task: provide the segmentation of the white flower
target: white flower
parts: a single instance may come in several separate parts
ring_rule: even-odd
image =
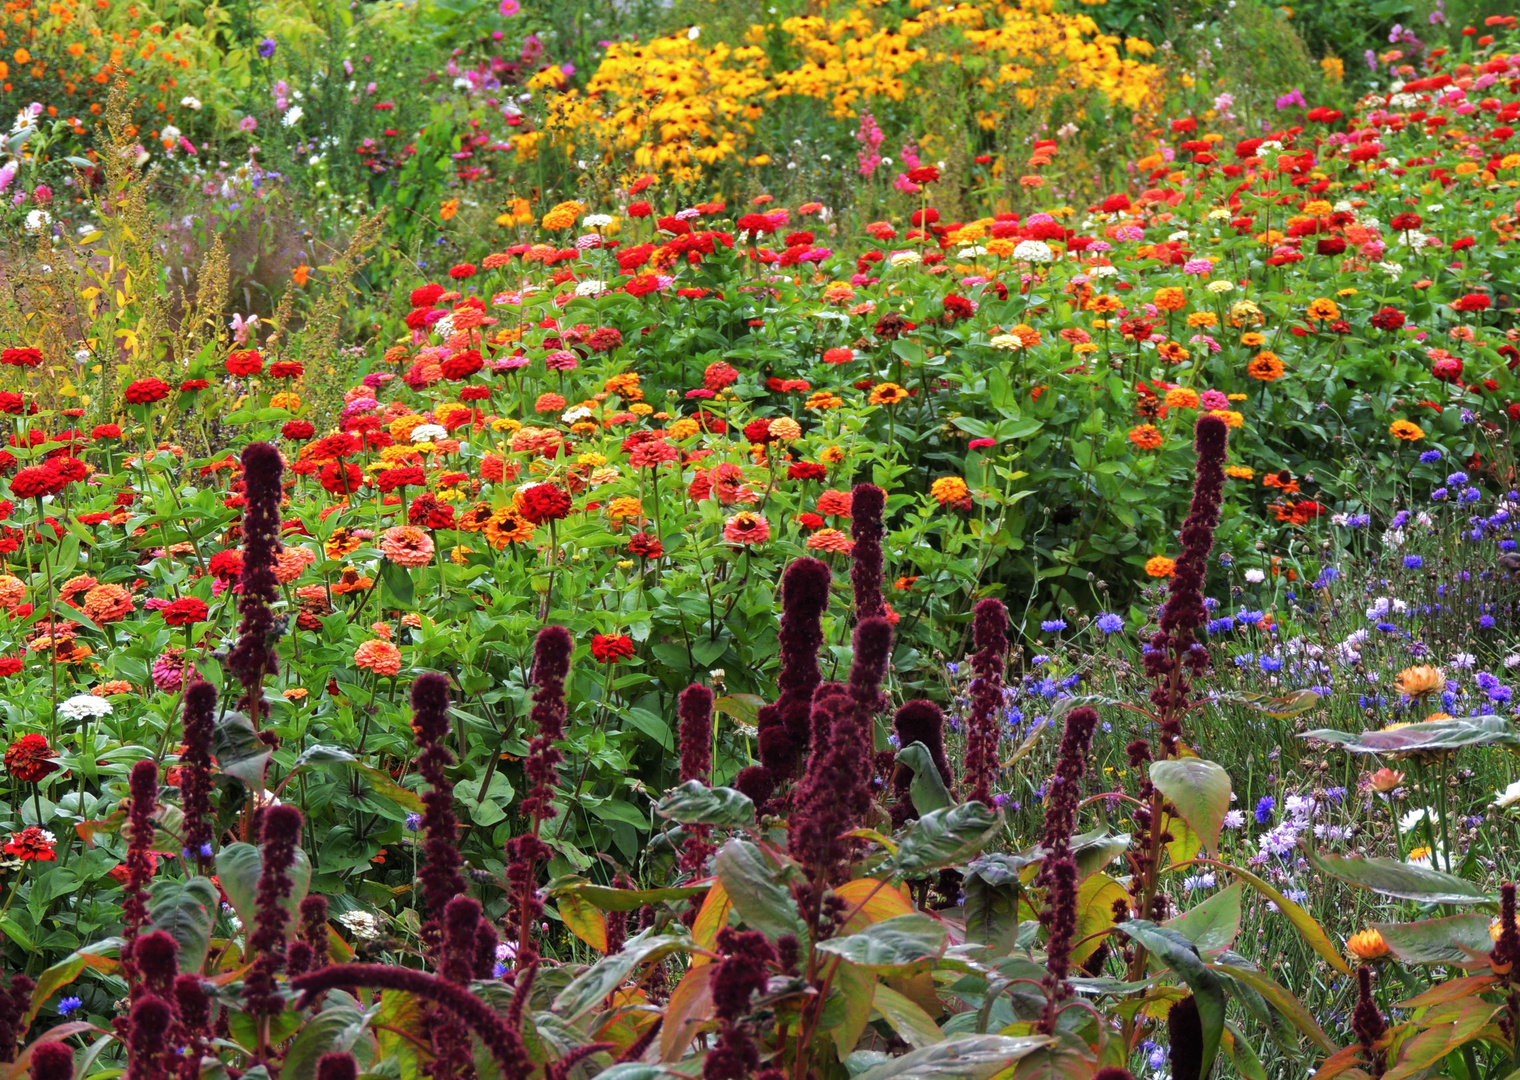
[[[433,332],[445,340],[452,336],[454,329],[454,318],[453,314],[449,314],[438,320],[433,327]]]
[[[693,25],[687,32],[687,37],[689,41],[696,41],[700,35],[700,26]]]
[[[50,225],[52,220],[50,214],[44,210],[34,209],[27,214],[25,221],[25,230],[30,233],[37,233],[42,231]]]
[[[1016,334],[1000,334],[991,338],[989,344],[996,349],[1010,351],[1024,348],[1023,340]]]
[[[916,265],[922,261],[917,251],[905,250],[892,253],[889,257],[889,263],[892,268]]]
[[[1395,279],[1401,275],[1403,271],[1402,265],[1394,262],[1387,261],[1378,263],[1379,268],[1391,279]]]
[[[583,225],[592,229],[604,228],[612,224],[614,219],[611,215],[603,214],[594,214],[586,216],[583,220]]]
[[[1383,544],[1387,547],[1396,549],[1400,547],[1405,543],[1406,535],[1402,529],[1390,529],[1385,531],[1382,537]]]
[[[165,142],[172,142],[178,139],[182,132],[175,126],[170,124],[164,126],[160,132],[160,141]]]
[[[186,96],[181,99],[180,104],[193,110],[198,111],[202,108],[202,102],[198,99],[192,96]]]
[[[77,694],[60,703],[57,708],[59,713],[69,719],[76,721],[107,716],[113,714],[113,708],[110,702],[92,694]]]
[[[343,913],[337,920],[357,938],[365,940],[371,940],[379,936],[380,928],[379,922],[375,916],[367,912],[355,910]]]
[[[1444,204],[1432,204],[1427,207],[1427,212],[1436,213],[1444,209]]]
[[[409,439],[414,444],[425,442],[430,442],[447,437],[447,431],[443,426],[435,424],[422,424],[414,428]]]
[[[1263,582],[1265,577],[1264,571],[1258,568],[1252,568],[1245,571],[1244,576],[1245,580],[1249,583],[1256,584]]]
[[[290,108],[285,112],[282,121],[283,125],[288,128],[295,126],[300,120],[304,114],[302,107],[298,105]]]
[[[1226,207],[1215,207],[1208,212],[1207,218],[1211,220],[1228,220],[1231,216],[1231,211]]]
[[[1512,653],[1503,658],[1502,664],[1507,669],[1520,665],[1520,653]]]
[[[1054,261],[1054,253],[1047,243],[1039,240],[1026,240],[1019,243],[1013,251],[1013,258],[1022,261],[1037,263],[1048,263]]]
[[[1231,281],[1221,279],[1209,282],[1206,287],[1209,292],[1216,294],[1222,294],[1227,293],[1233,290],[1235,286]]]
[[[974,258],[987,254],[986,248],[978,245],[961,248],[957,253],[957,258]]]
[[[1462,669],[1470,669],[1475,665],[1476,659],[1475,654],[1464,652],[1456,652],[1450,659],[1450,663],[1452,667]]]
[[[1493,804],[1497,808],[1507,808],[1520,802],[1520,779],[1509,784],[1503,791],[1499,792]]]
[[[1186,229],[1172,232],[1168,237],[1168,242],[1186,242],[1189,238],[1189,233]]]
[[[561,419],[563,422],[568,424],[591,418],[593,414],[591,410],[582,406],[570,409],[563,413]]]
[[[1428,818],[1433,822],[1435,821],[1435,813],[1430,807],[1413,809],[1400,816],[1398,824],[1400,833],[1408,833],[1418,827]]]
[[[471,86],[470,80],[465,77],[461,76],[454,79],[452,85],[453,89],[469,90]]]
[[[1088,272],[1092,277],[1103,278],[1115,276],[1120,272],[1117,267],[1110,265],[1102,265],[1089,268]]]

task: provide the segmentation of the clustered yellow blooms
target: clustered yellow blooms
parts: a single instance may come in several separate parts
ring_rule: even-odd
[[[529,86],[546,92],[550,111],[543,132],[517,136],[513,146],[524,159],[535,155],[541,138],[550,138],[573,153],[600,152],[608,160],[633,160],[636,169],[690,182],[718,163],[739,161],[758,166],[770,162],[765,154],[746,158],[748,143],[767,106],[785,96],[825,101],[835,119],[849,120],[878,101],[903,101],[917,78],[934,69],[964,68],[966,56],[989,59],[964,75],[988,100],[976,113],[983,127],[994,128],[1004,115],[996,104],[1012,98],[1028,110],[1055,93],[1075,89],[1104,94],[1110,102],[1134,109],[1149,97],[1160,70],[1123,53],[1145,54],[1144,44],[1101,35],[1091,17],[1053,12],[1049,0],[980,0],[951,4],[914,3],[915,17],[894,21],[878,3],[860,0],[837,17],[809,15],[750,25],[740,46],[705,43],[699,31],[680,31],[648,42],[611,44],[584,91],[566,87],[554,68],[534,77]],[[788,69],[773,69],[769,57],[778,51],[800,58]]]

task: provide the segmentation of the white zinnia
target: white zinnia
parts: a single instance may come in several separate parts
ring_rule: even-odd
[[[1013,258],[1022,261],[1037,263],[1048,263],[1054,261],[1054,253],[1048,244],[1039,240],[1024,240],[1017,245],[1013,253]]]
[[[110,702],[93,694],[77,694],[60,703],[57,708],[59,713],[69,719],[76,721],[107,716],[113,714],[113,708]]]
[[[447,437],[447,431],[443,426],[436,424],[422,424],[413,429],[410,438],[412,443],[430,442]]]
[[[371,940],[379,936],[380,928],[379,922],[375,916],[367,912],[355,910],[344,913],[337,918],[340,923],[358,938],[366,940]]]

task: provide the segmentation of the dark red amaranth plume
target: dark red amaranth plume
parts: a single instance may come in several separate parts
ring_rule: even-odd
[[[239,607],[242,617],[235,646],[228,655],[227,665],[244,689],[242,705],[257,730],[262,703],[262,681],[279,670],[273,643],[276,620],[271,606],[279,599],[279,585],[276,573],[277,558],[281,550],[279,505],[282,492],[283,463],[277,449],[266,443],[254,443],[245,448],[241,457],[246,500],[241,525],[243,552],[240,576],[242,591]]]
[[[853,542],[851,575],[857,623],[887,614],[883,593],[883,551],[885,492],[874,484],[860,483],[853,487],[851,506],[852,523],[851,532]]]
[[[1492,966],[1496,972],[1502,971],[1506,974],[1510,974],[1510,969],[1520,958],[1520,925],[1517,925],[1516,886],[1512,881],[1501,884],[1500,932],[1490,956]],[[1515,977],[1510,975],[1512,981]]]
[[[1101,1069],[1094,1075],[1093,1080],[1135,1080],[1128,1070],[1115,1066],[1108,1066]]]
[[[1173,1004],[1167,1015],[1170,1060],[1173,1080],[1202,1080],[1202,1069],[1204,1053],[1204,1036],[1200,1014],[1195,997],[1190,994]]]
[[[7,985],[0,989],[0,1062],[14,1061],[18,1042],[27,1032],[22,1022],[30,1005],[31,996],[35,988],[33,981],[23,974],[17,973],[11,977]]]
[[[582,1045],[571,1050],[558,1060],[545,1065],[544,1080],[567,1080],[577,1065],[596,1054],[615,1049],[617,1044],[606,1042],[597,1042]]]
[[[290,985],[303,995],[298,1007],[303,1011],[311,1007],[320,996],[330,989],[357,987],[406,992],[437,1005],[462,1021],[484,1044],[503,1073],[504,1080],[525,1080],[533,1067],[518,1031],[493,1009],[467,990],[445,980],[414,969],[378,964],[334,964],[294,980]]]
[[[481,918],[481,904],[471,897],[460,895],[452,898],[444,908],[440,922],[442,938],[439,977],[465,988],[473,974],[477,939],[476,930]],[[431,1016],[426,1026],[431,1035],[434,1061],[431,1073],[433,1080],[444,1080],[469,1075],[471,1071],[470,1035],[461,1021],[445,1011],[440,1015]]]
[[[327,963],[329,945],[328,916],[329,906],[325,896],[309,895],[302,900],[298,908],[300,928],[299,939],[289,946],[287,958],[287,975],[292,978],[310,971],[319,969]]]
[[[424,863],[419,873],[424,904],[429,917],[423,928],[423,941],[430,954],[436,954],[440,939],[439,921],[447,903],[467,890],[467,882],[459,871],[462,861],[457,845],[458,822],[453,809],[454,796],[445,770],[455,763],[455,757],[445,744],[449,729],[450,696],[447,677],[437,673],[423,673],[416,678],[411,694],[415,740],[420,751],[417,761],[418,770],[428,787],[422,796],[424,807],[422,821]]]
[[[138,990],[138,967],[133,953],[137,937],[147,920],[148,884],[154,871],[153,841],[155,833],[154,817],[158,792],[158,766],[152,759],[144,759],[135,764],[129,776],[128,846],[125,863],[127,876],[123,897],[122,970],[129,987],[129,1000],[135,1000]],[[130,1024],[130,1012],[127,1017],[119,1017],[115,1023],[118,1037],[126,1037],[124,1027]]]
[[[165,1037],[173,1022],[173,1010],[167,1002],[153,994],[142,994],[131,1007],[128,1028],[126,1080],[166,1080],[169,1074],[169,1056],[172,1052]]]
[[[808,556],[791,562],[782,576],[782,609],[778,637],[780,668],[777,700],[761,708],[757,717],[759,763],[769,776],[742,775],[735,783],[761,807],[770,799],[770,791],[764,791],[764,780],[769,780],[771,790],[795,777],[800,757],[810,742],[810,714],[814,693],[822,679],[817,655],[824,642],[822,618],[827,609],[832,578],[828,566]]]
[[[723,957],[716,965],[710,979],[713,1012],[720,1024],[717,1042],[708,1052],[704,1062],[703,1080],[748,1080],[760,1066],[759,1051],[744,1021],[754,995],[765,990],[768,978],[767,965],[777,963],[776,953],[764,934],[756,931],[739,931],[726,927],[718,933],[717,946]]]
[[[245,980],[243,999],[248,1010],[256,1015],[272,1015],[283,1010],[284,1004],[274,979],[285,968],[287,945],[287,925],[291,917],[284,903],[294,888],[290,873],[298,851],[303,820],[300,811],[293,806],[283,804],[265,809],[261,816],[261,868],[256,890],[255,927],[248,941],[255,960]]]
[[[713,693],[708,687],[693,683],[681,693],[678,700],[680,769],[682,782],[695,780],[709,786],[712,766],[712,721]],[[699,875],[705,872],[707,861],[715,849],[710,840],[711,827],[704,825],[685,825],[684,830],[686,835],[679,863],[680,870]]]
[[[1207,414],[1198,419],[1195,429],[1195,478],[1190,508],[1179,537],[1181,550],[1156,632],[1144,659],[1147,676],[1157,684],[1150,696],[1160,722],[1158,736],[1161,759],[1174,757],[1182,734],[1182,720],[1189,703],[1188,671],[1197,674],[1209,667],[1208,651],[1196,642],[1195,631],[1208,618],[1203,599],[1204,580],[1222,499],[1228,428],[1222,418]]]
[[[357,1061],[350,1052],[329,1052],[321,1055],[318,1060],[315,1080],[357,1080],[358,1072]]]
[[[473,977],[479,980],[487,980],[495,977],[499,939],[497,932],[488,919],[482,918],[477,925]]]
[[[1070,959],[1078,926],[1078,869],[1072,857],[1070,842],[1081,797],[1081,782],[1086,771],[1088,754],[1098,718],[1095,710],[1080,707],[1066,718],[1055,773],[1048,790],[1043,843],[1046,852],[1038,881],[1048,889],[1041,920],[1048,923],[1047,972],[1044,982],[1046,1002],[1037,1030],[1044,1034],[1054,1034],[1061,1004],[1072,996],[1069,983]]]
[[[892,649],[892,628],[885,617],[873,617],[858,624],[854,634],[854,658],[847,686],[828,684],[821,686],[815,696],[813,748],[789,824],[789,849],[807,868],[818,900],[823,886],[844,871],[850,848],[844,834],[859,825],[870,803],[871,755],[871,724]]]
[[[923,699],[914,699],[903,704],[894,715],[894,728],[900,750],[916,742],[924,744],[947,789],[953,790],[954,777],[945,754],[943,740],[944,716],[938,705]],[[911,798],[912,769],[899,765],[893,775],[893,789],[897,802],[891,809],[894,827],[900,827],[908,818],[919,816]]]
[[[1372,990],[1372,968],[1364,964],[1357,968],[1358,988],[1358,1001],[1353,1011],[1351,1028],[1364,1052],[1370,1073],[1374,1077],[1381,1077],[1386,1070],[1385,1053],[1375,1047],[1387,1032],[1387,1024],[1376,1004]]]
[[[543,823],[556,815],[553,799],[558,782],[557,768],[564,758],[554,744],[563,739],[566,713],[565,681],[569,673],[573,643],[569,632],[561,626],[546,626],[540,632],[535,641],[532,678],[535,688],[530,718],[538,733],[530,743],[524,771],[533,786],[523,800],[521,810],[532,820],[532,831],[513,838],[506,846],[508,864],[505,872],[511,891],[511,928],[516,936],[516,967],[519,972],[537,960],[539,954],[532,930],[543,916],[543,905],[538,896],[537,881],[538,865],[552,853],[539,836]]]
[[[173,983],[178,973],[178,944],[167,932],[159,930],[143,935],[134,943],[133,954],[144,990],[157,996],[166,998],[171,995]]]
[[[177,1069],[178,1080],[199,1080],[202,1058],[206,1055],[211,1034],[211,1000],[199,975],[191,972],[176,976],[173,986],[176,1020],[177,1044],[185,1047]]]
[[[180,758],[179,781],[184,819],[184,853],[187,861],[193,861],[204,875],[212,865],[213,816],[210,802],[212,751],[217,691],[209,682],[196,678],[186,690],[183,720],[184,751]]]
[[[32,1080],[73,1080],[74,1072],[74,1057],[72,1049],[64,1043],[52,1041],[37,1044],[32,1049],[29,1062],[29,1070]]]
[[[971,800],[990,805],[992,801],[991,787],[998,762],[999,729],[1004,667],[1008,650],[1006,609],[1001,601],[989,598],[978,601],[973,612],[972,637],[977,650],[969,660],[976,675],[969,688],[970,702],[965,751],[966,761],[965,783]]]

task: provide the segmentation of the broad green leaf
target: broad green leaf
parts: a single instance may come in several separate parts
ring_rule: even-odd
[[[746,841],[731,838],[719,851],[714,862],[714,871],[744,922],[774,939],[790,933],[803,943],[810,939],[792,894],[782,883],[758,847]]]
[[[206,957],[220,901],[215,884],[205,877],[196,876],[188,879],[160,879],[152,885],[148,914],[151,929],[167,932],[179,945],[178,964],[181,972],[199,971]]]
[[[554,1013],[567,1023],[575,1024],[592,1010],[598,1007],[608,994],[624,983],[635,969],[645,963],[656,961],[674,952],[691,948],[690,938],[684,935],[652,935],[646,932],[628,941],[622,952],[602,958],[575,978],[557,995],[552,1006]]]
[[[221,771],[242,781],[249,786],[261,785],[271,751],[270,747],[261,741],[247,716],[240,712],[229,711],[222,716],[214,729],[212,744],[213,754]]]
[[[755,820],[755,809],[752,799],[735,789],[726,787],[712,788],[695,779],[674,788],[657,803],[655,808],[657,813],[681,824],[698,824],[729,828],[751,826]]]
[[[962,884],[967,941],[988,945],[994,956],[1008,955],[1017,944],[1018,924],[1018,899],[1023,887],[1016,870],[999,856],[982,856],[968,865]]]
[[[608,951],[606,916],[601,910],[582,898],[576,892],[564,892],[557,897],[557,910],[562,920],[575,936],[604,955]]]
[[[897,765],[911,769],[913,775],[910,786],[910,797],[918,817],[951,805],[954,801],[941,776],[929,750],[922,742],[916,741],[900,750],[896,757]]]
[[[877,978],[874,973],[848,963],[840,962],[835,966],[832,984],[834,991],[842,995],[844,1000],[843,1016],[839,1023],[825,1032],[833,1041],[837,1056],[841,1062],[852,1052],[863,1034],[870,1017]]]
[[[1321,854],[1310,849],[1307,854],[1310,861],[1321,872],[1365,889],[1396,898],[1436,904],[1491,904],[1492,900],[1482,888],[1466,880],[1431,868],[1418,866],[1393,859]]]
[[[365,777],[373,791],[410,812],[422,814],[424,808],[419,794],[400,785],[384,770],[363,762],[349,752],[336,747],[318,745],[309,748],[298,757],[292,767],[291,775],[304,768],[326,765],[337,765],[351,768]],[[512,799],[512,789],[509,783],[505,790],[507,803]],[[462,788],[466,790],[467,781],[455,786],[463,798]],[[497,786],[493,783],[493,792]]]
[[[1362,732],[1343,732],[1330,729],[1318,729],[1305,733],[1300,737],[1336,743],[1352,753],[1394,754],[1448,751],[1471,746],[1520,746],[1520,735],[1506,719],[1495,715],[1426,721],[1395,729],[1384,729]]]
[[[944,1041],[944,1035],[931,1017],[915,1002],[879,981],[875,986],[872,1003],[875,1009],[901,1039],[917,1050]]]
[[[369,1026],[371,1017],[360,1009],[345,1005],[334,1005],[327,1008],[304,1024],[289,1048],[280,1072],[281,1080],[315,1080],[318,1062],[322,1054],[349,1051]]]
[[[1128,894],[1124,887],[1106,874],[1095,873],[1082,881],[1078,889],[1077,903],[1078,923],[1071,958],[1073,964],[1079,965],[1088,959],[1105,941],[1100,935],[1115,926],[1114,913],[1115,902],[1127,900]]]
[[[1280,719],[1290,718],[1307,711],[1318,703],[1320,695],[1314,690],[1300,689],[1283,696],[1277,696],[1245,691],[1224,691],[1212,700],[1245,705],[1269,716]]]
[[[692,887],[677,887],[637,890],[628,890],[596,885],[577,879],[563,880],[548,889],[550,896],[572,891],[582,899],[605,911],[627,912],[636,910],[646,905],[685,900],[705,893],[708,886]]]
[[[1292,994],[1260,970],[1242,963],[1218,964],[1207,965],[1216,973],[1239,981],[1259,994],[1269,1004],[1326,1053],[1333,1053],[1336,1047],[1305,1006]]]
[[[413,995],[399,990],[388,990],[381,997],[379,1013],[372,1019],[380,1059],[396,1057],[402,1080],[420,1080],[424,1069],[432,1060],[430,1037],[424,1026],[425,1009],[423,1003]]]
[[[1224,818],[1230,806],[1231,782],[1227,773],[1220,765],[1198,758],[1186,757],[1153,762],[1150,769],[1150,780],[1196,832],[1211,855],[1218,855],[1218,841]]]
[[[244,843],[236,843],[226,847],[217,853],[215,860],[219,884],[246,928],[256,925],[256,897],[258,881],[261,870],[261,853],[257,847]],[[294,886],[283,902],[293,921],[297,916],[299,904],[306,897],[311,877],[311,867],[304,851],[298,848],[289,875]]]
[[[1200,953],[1213,954],[1231,948],[1240,931],[1243,883],[1237,882],[1163,924],[1180,932],[1197,946]]]
[[[1489,933],[1489,916],[1476,913],[1469,913],[1450,917],[1404,923],[1374,923],[1373,927],[1379,931],[1394,956],[1405,963],[1474,966],[1475,957],[1486,957],[1495,945]],[[1488,961],[1479,960],[1484,966]]]
[[[943,923],[926,914],[910,913],[874,923],[856,933],[828,939],[818,944],[816,950],[836,955],[852,963],[880,972],[906,967],[936,958],[943,952],[947,939],[948,931]]]
[[[1205,964],[1193,943],[1174,929],[1157,925],[1147,920],[1130,920],[1117,925],[1116,929],[1147,949],[1186,983],[1195,997],[1203,1029],[1204,1043],[1200,1076],[1207,1076],[1219,1049],[1225,1015],[1225,996],[1222,982]]]
[[[1344,975],[1350,975],[1352,970],[1318,922],[1296,903],[1288,899],[1274,887],[1258,876],[1237,866],[1221,863],[1212,863],[1217,867],[1226,870],[1244,880],[1261,894],[1274,903],[1315,952],[1328,962],[1332,968]]]
[[[979,802],[972,801],[928,813],[918,819],[901,838],[899,849],[893,860],[893,867],[899,874],[910,875],[921,874],[930,870],[966,862],[975,857],[1001,826],[1001,815]]]
[[[854,1080],[989,1080],[1035,1051],[1050,1045],[1055,1041],[1047,1036],[1008,1037],[993,1035],[978,1035],[937,1043],[894,1058],[859,1075]]]
[[[666,1002],[662,1027],[660,1034],[660,1060],[664,1062],[677,1062],[685,1053],[697,1031],[711,1018],[712,1007],[710,981],[714,967],[710,964],[698,967],[689,968]]]
[[[120,967],[118,958],[122,941],[119,937],[110,937],[86,945],[48,968],[37,978],[25,1022],[29,1026],[42,1006],[56,991],[73,982],[86,970],[97,970],[107,974],[115,973]]]

